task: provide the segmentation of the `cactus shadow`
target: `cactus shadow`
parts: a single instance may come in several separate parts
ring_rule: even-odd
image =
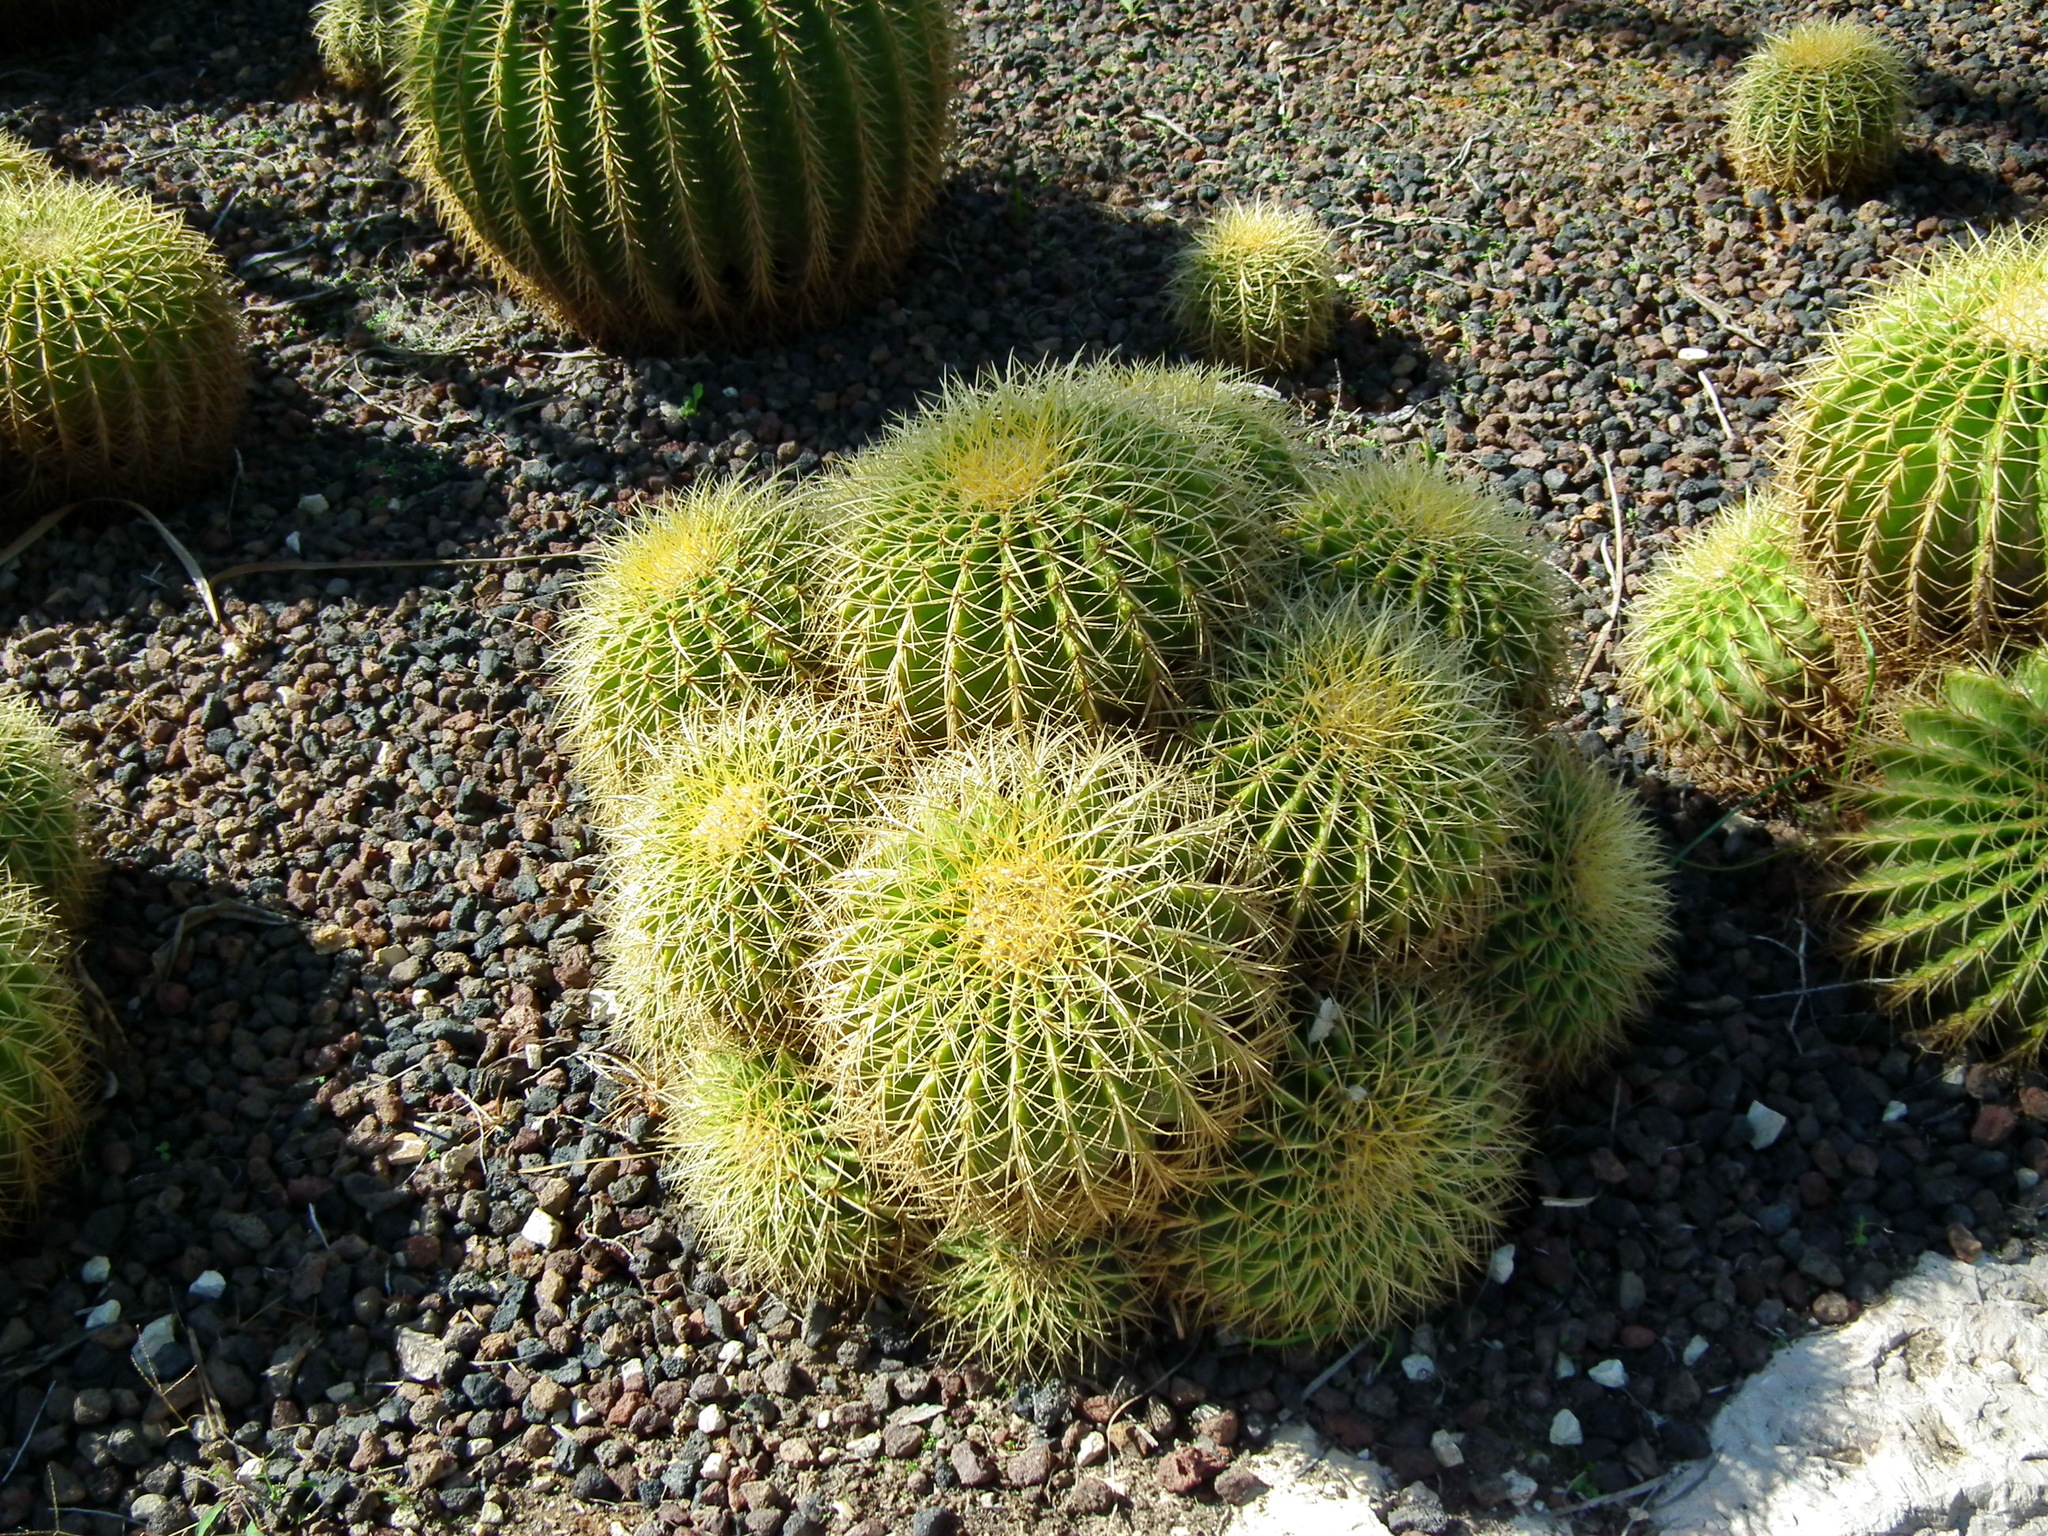
[[[1718,57],[1739,57],[1751,50],[1757,39],[1753,32],[1730,32],[1686,5],[1660,5],[1641,0],[1582,0],[1567,6],[1559,19],[1575,32],[1589,33],[1629,31],[1667,44],[1693,61],[1706,64]]]
[[[1944,215],[1980,216],[1993,211],[2013,197],[2009,187],[1987,170],[1942,157],[1931,148],[1913,145],[1900,155],[1891,175],[1890,184],[1873,195],[1907,218]]]

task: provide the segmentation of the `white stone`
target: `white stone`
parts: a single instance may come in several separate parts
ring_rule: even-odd
[[[1548,1437],[1551,1444],[1559,1446],[1576,1446],[1582,1444],[1584,1439],[1583,1431],[1577,1416],[1570,1409],[1560,1409],[1553,1418]]]
[[[1517,1505],[1526,1504],[1539,1490],[1541,1485],[1535,1479],[1519,1469],[1511,1469],[1502,1476],[1502,1487],[1509,1501]]]
[[[95,1286],[106,1284],[111,1275],[111,1259],[105,1256],[96,1256],[89,1259],[81,1269],[80,1278],[83,1284]]]
[[[1237,1513],[1224,1529],[1231,1536],[1389,1536],[1376,1505],[1389,1491],[1384,1471],[1368,1460],[1362,1460],[1324,1443],[1305,1425],[1289,1425],[1277,1431],[1266,1449],[1237,1463],[1268,1484],[1269,1491]]]
[[[1746,1118],[1750,1127],[1750,1143],[1753,1149],[1762,1150],[1772,1146],[1788,1124],[1787,1116],[1757,1101],[1753,1101],[1746,1113]]]
[[[1107,1456],[1107,1441],[1102,1432],[1092,1430],[1083,1435],[1076,1448],[1075,1458],[1077,1467],[1088,1467],[1100,1463]]]
[[[318,516],[330,511],[330,503],[324,495],[313,493],[302,496],[297,503],[297,511],[303,515]]]
[[[1953,1531],[1960,1511],[1972,1536],[2014,1536],[2048,1513],[2048,1460],[2033,1459],[2048,1449],[2048,1398],[2035,1385],[2048,1381],[2048,1257],[2021,1266],[1968,1264],[1930,1253],[1890,1296],[1841,1329],[1808,1335],[1751,1378],[1711,1424],[1712,1455],[1703,1476],[1677,1476],[1654,1521],[1665,1536],[1864,1536],[1927,1529]]]
[[[559,1244],[563,1231],[563,1225],[555,1216],[536,1208],[526,1220],[519,1235],[538,1249],[551,1250]]]
[[[1618,1390],[1626,1386],[1629,1378],[1624,1363],[1617,1359],[1606,1359],[1588,1369],[1588,1378],[1602,1387]]]
[[[1703,1336],[1696,1334],[1687,1342],[1681,1357],[1682,1364],[1688,1369],[1695,1365],[1708,1351],[1711,1346],[1708,1340]]]
[[[1577,1375],[1577,1368],[1574,1361],[1566,1354],[1560,1352],[1555,1356],[1553,1371],[1555,1379],[1562,1380],[1569,1379]]]
[[[1892,1123],[1904,1119],[1909,1113],[1908,1107],[1903,1101],[1893,1100],[1886,1103],[1881,1115],[1882,1123]]]
[[[1680,361],[1697,362],[1704,361],[1713,356],[1709,350],[1698,346],[1688,346],[1678,349],[1676,356]]]
[[[1495,1250],[1491,1257],[1488,1268],[1488,1276],[1495,1284],[1506,1285],[1514,1275],[1517,1246],[1511,1243],[1502,1245]]]
[[[713,1437],[723,1433],[729,1423],[727,1416],[718,1404],[706,1404],[700,1411],[697,1418],[697,1428],[708,1437]]]
[[[123,1311],[120,1300],[111,1298],[83,1312],[83,1327],[86,1332],[91,1332],[118,1322]]]
[[[1448,1469],[1462,1466],[1465,1460],[1460,1437],[1448,1431],[1440,1430],[1434,1432],[1430,1441],[1432,1451],[1440,1466]]]
[[[423,1383],[437,1380],[448,1358],[448,1351],[438,1337],[421,1331],[400,1327],[395,1332],[394,1351],[399,1369],[406,1379]]]
[[[1424,1382],[1433,1379],[1436,1374],[1436,1364],[1431,1356],[1421,1353],[1414,1353],[1404,1357],[1401,1363],[1403,1372],[1407,1379],[1414,1382]]]
[[[188,1294],[204,1300],[218,1300],[226,1294],[228,1283],[221,1271],[210,1269],[201,1273],[188,1287]]]

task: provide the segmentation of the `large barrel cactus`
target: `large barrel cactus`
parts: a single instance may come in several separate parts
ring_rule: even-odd
[[[885,281],[910,246],[937,187],[952,87],[951,16],[942,0],[795,0],[774,6],[732,0],[422,0],[408,12],[403,88],[416,166],[453,226],[531,300],[578,331],[618,348],[657,347],[680,339],[749,338],[824,319]]]

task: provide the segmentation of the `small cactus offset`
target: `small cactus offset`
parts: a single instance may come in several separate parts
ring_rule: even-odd
[[[1459,992],[1380,983],[1324,1001],[1292,1034],[1270,1106],[1245,1125],[1222,1174],[1169,1221],[1159,1253],[1171,1286],[1192,1312],[1255,1343],[1286,1346],[1371,1334],[1442,1299],[1451,1284],[1485,1252],[1490,1233],[1515,1197],[1525,1151],[1520,1085],[1489,1019]]]
[[[608,976],[637,1052],[649,1064],[664,1066],[707,1038],[736,1039],[757,1050],[805,1044],[799,1013],[802,966],[809,950],[811,910],[819,888],[844,862],[854,825],[869,812],[871,795],[884,770],[872,728],[844,713],[797,696],[778,700],[744,700],[725,711],[687,714],[637,788],[620,801],[608,834],[613,874],[607,914]]]
[[[1303,964],[1333,974],[1349,961],[1405,963],[1437,956],[1478,935],[1497,894],[1524,811],[1519,780],[1527,749],[1501,710],[1499,689],[1472,673],[1455,647],[1402,615],[1347,596],[1331,602],[1300,602],[1281,608],[1221,688],[1221,711],[1202,733],[1204,768],[1275,861]]]
[[[39,181],[53,179],[56,173],[50,159],[23,140],[0,131],[0,187],[13,179]]]
[[[961,738],[983,727],[1079,719],[1094,724],[1156,720],[1181,708],[1192,677],[1227,642],[1247,608],[1269,536],[1264,500],[1249,473],[1252,453],[1225,440],[1214,415],[1195,423],[1180,400],[1152,405],[1113,367],[1010,374],[982,387],[952,386],[936,408],[901,425],[819,492],[840,533],[839,565],[829,598],[845,680],[920,739]]]
[[[953,84],[951,11],[941,0],[881,0],[858,8],[826,0],[767,5],[751,0],[643,0],[420,0],[409,6],[402,88],[416,168],[452,226],[531,300],[595,341],[630,350],[722,339],[745,343],[837,314],[888,280],[913,242],[938,186]]]
[[[1722,514],[1707,531],[1691,540],[1653,576],[1630,609],[1631,631],[1620,653],[1622,691],[1665,756],[1704,791],[1733,797],[1783,791],[1797,798],[1823,789],[1825,771],[1859,730],[1871,686],[1869,661],[1860,654],[1843,655],[1833,631],[1816,610],[1816,595],[1795,553],[1794,515],[1780,498],[1768,492]]]
[[[1863,867],[1839,892],[1856,950],[1893,979],[1882,988],[1887,1003],[1923,1021],[1929,1047],[1945,1051],[1979,1043],[2001,1046],[2013,1060],[2036,1061],[2048,1040],[2048,960],[2041,945],[2048,923],[2048,834],[2040,810],[2048,798],[2048,650],[2036,650],[2022,657],[2008,676],[1970,667],[1949,672],[1934,702],[1902,709],[1896,733],[1870,747],[1867,782],[1846,795],[1863,823],[1836,843]]]
[[[1149,1318],[1153,1289],[1136,1246],[1110,1235],[1024,1243],[984,1229],[944,1235],[923,1262],[918,1297],[938,1322],[949,1356],[974,1360],[1003,1377],[1044,1380],[1086,1365],[1135,1332]]]
[[[1647,1000],[1651,984],[1667,959],[1672,903],[1663,853],[1635,798],[1609,776],[1555,738],[1545,738],[1535,756],[1530,826],[1521,843],[1523,859],[1507,878],[1504,901],[1484,941],[1482,994],[1497,1011],[1505,1039],[1537,1080],[1565,1083],[1602,1063],[1621,1042],[1626,1026]]]
[[[13,1226],[30,1213],[37,1199],[61,1174],[85,1122],[90,1082],[87,1026],[67,966],[68,949],[55,913],[30,887],[0,880],[0,1228]]]
[[[1350,590],[1411,613],[1456,641],[1531,711],[1546,706],[1557,686],[1565,647],[1565,579],[1533,546],[1528,531],[1496,499],[1418,457],[1386,459],[1352,470],[1317,488],[1283,514],[1282,530],[1312,585],[1329,593]]]
[[[360,92],[378,89],[390,79],[397,65],[402,11],[406,0],[317,0],[312,13],[314,34],[323,64],[332,78],[346,90]]]
[[[596,551],[555,660],[564,732],[584,780],[602,797],[627,791],[685,715],[700,707],[783,687],[809,672],[803,592],[812,545],[802,514],[773,487],[732,477],[696,483],[689,491],[661,498],[641,518]]]
[[[2048,274],[2048,232],[2027,227],[1963,246],[1890,285],[1849,315],[1816,367],[1802,380],[1783,471],[1800,505],[1805,549],[1818,572],[1875,632],[1887,664],[1996,645],[2004,636],[2040,634],[2048,625]]]
[[[875,1161],[928,1199],[946,1221],[998,1229],[1026,1242],[1080,1234],[1157,1207],[1208,1150],[1227,1140],[1263,1075],[1274,1038],[1280,940],[1238,819],[1217,810],[1191,778],[1147,762],[1134,744],[1074,734],[994,733],[926,762],[830,894],[814,1012],[822,1053],[835,1072],[840,1108]]]
[[[669,1080],[666,1122],[672,1169],[703,1236],[728,1264],[745,1270],[754,1282],[789,1296],[840,1294],[881,1282],[895,1272],[918,1241],[914,1223],[908,1223],[863,1165],[858,1153],[838,1132],[827,1094],[801,1059],[786,1053],[760,1055],[734,1049],[705,1049],[690,1057]]]
[[[1313,214],[1266,203],[1235,203],[1222,206],[1198,233],[1180,258],[1174,286],[1175,315],[1196,351],[1215,360],[1250,369],[1291,370],[1315,361],[1327,348],[1335,327],[1337,291],[1335,260],[1329,237]]]
[[[1747,186],[1818,196],[1869,185],[1889,169],[1901,146],[1899,121],[1907,80],[1904,62],[1891,46],[1862,25],[1846,22],[1807,22],[1765,39],[1763,46],[1744,63],[1729,104],[1729,155],[1740,180]]]
[[[0,522],[18,523],[71,501],[102,497],[134,499],[165,508],[204,487],[228,460],[243,407],[245,365],[241,335],[220,262],[204,239],[142,197],[110,186],[19,176],[0,180]]]
[[[64,738],[30,705],[13,696],[0,695],[0,866],[9,880],[31,888],[69,926],[82,922],[96,883],[96,862],[86,846],[85,788]]]

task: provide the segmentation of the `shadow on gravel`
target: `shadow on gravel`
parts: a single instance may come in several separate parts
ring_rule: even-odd
[[[1627,30],[1667,43],[1699,63],[1710,63],[1717,57],[1738,57],[1750,51],[1756,41],[1754,35],[1731,33],[1700,19],[1689,7],[1634,3],[1625,0],[1590,0],[1586,3],[1570,4],[1552,17],[1574,32],[1591,33]]]
[[[180,111],[226,108],[243,100],[275,94],[286,75],[311,77],[316,61],[304,4],[294,0],[247,0],[234,6],[187,7],[173,25],[151,5],[137,4],[93,28],[82,38],[62,40],[34,52],[0,54],[0,110],[11,108],[33,115],[47,102],[75,97],[86,86],[94,106],[114,110],[141,107]],[[161,61],[139,71],[132,66],[140,56]],[[250,68],[265,76],[258,82],[240,78]]]

